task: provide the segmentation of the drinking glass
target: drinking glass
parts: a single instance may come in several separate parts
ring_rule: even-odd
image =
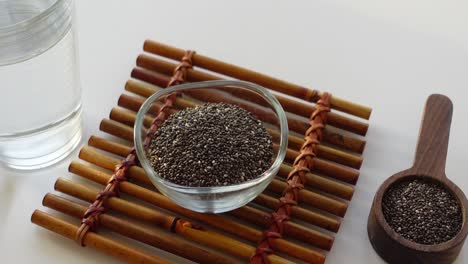
[[[19,169],[32,169],[44,167],[54,163],[67,156],[78,144],[81,138],[81,100],[74,24],[74,0],[0,0],[0,84],[2,93],[0,97],[0,160],[7,166]]]

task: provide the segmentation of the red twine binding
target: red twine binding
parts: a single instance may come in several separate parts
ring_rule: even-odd
[[[82,219],[81,224],[76,234],[75,238],[76,242],[82,246],[84,246],[84,238],[88,231],[93,230],[95,232],[99,224],[99,216],[106,211],[105,203],[108,198],[118,196],[120,182],[128,180],[128,172],[130,168],[138,163],[136,153],[134,147],[132,149],[125,159],[115,167],[114,172],[104,190],[99,193],[93,203],[89,206]],[[146,149],[150,145],[151,139],[158,128],[169,115],[169,111],[172,107],[179,93],[172,93],[166,96],[163,106],[159,110],[157,116],[148,130],[143,144]],[[188,50],[185,54],[180,63],[174,70],[173,75],[168,84],[167,87],[180,84],[184,82],[186,78],[187,70],[192,68],[192,57],[195,52]],[[174,222],[174,226],[179,219],[177,217]]]
[[[330,112],[330,99],[331,95],[328,93],[323,93],[322,97],[317,103],[316,109],[311,115],[309,119],[310,128],[305,133],[305,141],[300,150],[300,154],[296,158],[293,164],[293,169],[289,174],[287,178],[288,185],[284,191],[282,196],[279,200],[280,202],[276,212],[272,213],[270,226],[264,232],[261,239],[258,244],[255,254],[250,259],[250,264],[269,264],[268,255],[274,253],[274,249],[272,248],[273,240],[277,238],[281,238],[283,233],[284,227],[283,222],[290,220],[291,207],[297,205],[298,199],[299,191],[304,188],[304,184],[306,183],[305,174],[311,171],[314,167],[313,157],[316,157],[318,146],[322,139],[323,129],[327,122],[328,112]],[[309,99],[316,95],[314,91],[307,95]]]

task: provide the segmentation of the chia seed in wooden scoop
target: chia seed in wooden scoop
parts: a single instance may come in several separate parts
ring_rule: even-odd
[[[439,264],[452,263],[458,255],[462,247],[468,232],[467,222],[468,204],[466,197],[460,189],[445,176],[445,166],[453,107],[450,99],[442,95],[431,95],[426,102],[414,163],[410,169],[397,173],[386,180],[376,192],[368,219],[368,233],[370,241],[377,253],[386,261],[390,263],[435,263]]]

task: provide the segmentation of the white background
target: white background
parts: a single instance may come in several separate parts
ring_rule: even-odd
[[[393,173],[409,167],[412,161],[423,106],[428,94],[441,93],[448,95],[454,103],[454,111],[447,164],[447,174],[463,191],[468,191],[468,102],[468,5],[466,1],[377,1],[373,0],[357,1],[326,0],[316,1],[209,1],[102,0],[98,1],[80,0],[77,4],[79,44],[83,93],[84,121],[84,138],[97,133],[100,120],[107,116],[120,94],[146,37],[179,47],[196,50],[200,53],[250,68],[317,89],[329,91],[338,96],[373,107],[365,159],[355,194],[326,263],[382,263],[367,241],[366,222],[373,195],[380,183]],[[76,157],[76,152],[67,160],[51,168],[31,173],[14,172],[4,169],[0,171],[0,241],[1,263],[117,263],[114,259],[88,249],[82,249],[70,241],[30,224],[30,216],[34,209],[40,208],[43,195],[52,190],[55,179],[60,176],[67,176],[67,163]],[[468,263],[468,247],[464,246],[457,263]]]

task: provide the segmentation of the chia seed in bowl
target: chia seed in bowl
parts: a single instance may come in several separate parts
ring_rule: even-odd
[[[258,177],[271,166],[273,154],[272,139],[263,125],[253,114],[235,105],[223,103],[207,103],[193,108],[187,108],[172,115],[166,120],[156,132],[148,151],[149,160],[157,173],[164,179],[176,184],[193,187],[227,186],[244,182]]]

